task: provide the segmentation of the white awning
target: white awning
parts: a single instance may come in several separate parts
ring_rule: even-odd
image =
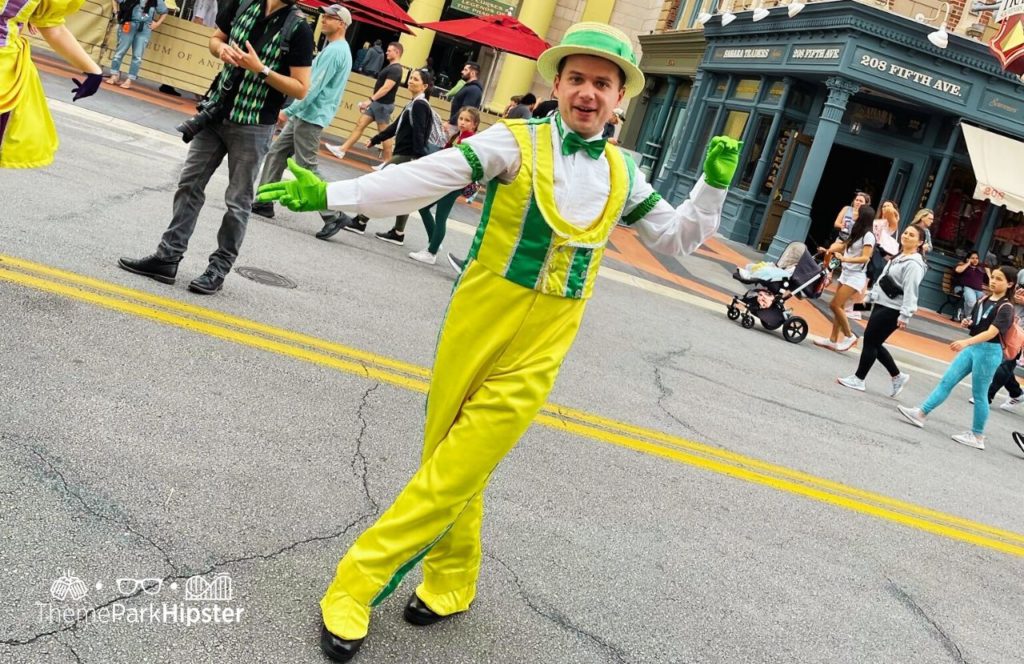
[[[997,205],[1005,205],[1009,210],[1017,212],[1024,211],[1024,143],[965,123],[961,124],[977,183],[974,198],[979,200],[986,199]]]

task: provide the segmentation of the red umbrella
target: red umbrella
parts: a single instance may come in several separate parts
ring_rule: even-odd
[[[352,16],[353,20],[370,25],[407,34],[414,34],[405,23],[385,15],[371,12],[346,0],[345,4],[350,4],[348,8]],[[322,9],[337,3],[331,0],[299,0],[299,4],[314,8]]]
[[[531,59],[535,60],[550,46],[532,30],[513,17],[501,14],[426,23],[420,26],[445,34],[461,38],[472,42]]]
[[[420,25],[401,7],[392,0],[345,0],[344,4],[351,10],[357,9],[359,12],[382,16],[387,19],[416,27]]]

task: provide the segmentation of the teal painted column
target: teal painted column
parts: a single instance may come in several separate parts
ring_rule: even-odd
[[[687,112],[682,139],[685,143],[684,149],[677,151],[674,162],[670,167],[668,176],[661,182],[655,185],[658,192],[665,198],[669,198],[679,179],[681,169],[686,162],[685,158],[692,150],[692,145],[694,141],[694,133],[699,130],[698,123],[699,119],[704,113],[709,77],[705,75],[704,70],[698,70],[694,78],[690,96],[687,106]]]
[[[859,90],[859,85],[842,77],[830,77],[826,81],[829,94],[822,111],[815,135],[792,202],[780,221],[780,227],[774,238],[767,254],[770,260],[777,260],[790,242],[796,241],[803,242],[809,230],[811,206],[849,98]]]
[[[649,177],[662,153],[665,129],[678,87],[680,79],[670,75],[667,79],[667,86],[665,100],[655,120],[652,136],[656,137],[656,141],[648,141],[645,145],[645,149],[642,157],[641,170]]]
[[[935,206],[938,201],[941,194],[945,189],[945,183],[951,164],[953,154],[957,144],[960,133],[961,132],[959,122],[952,132],[949,138],[945,149],[930,192],[925,207],[934,210]]]

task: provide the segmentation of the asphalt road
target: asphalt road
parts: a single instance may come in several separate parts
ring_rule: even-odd
[[[415,218],[405,249],[344,232],[329,242],[313,239],[319,218],[283,212],[274,221],[252,220],[237,267],[260,268],[293,280],[297,288],[266,286],[233,273],[221,294],[205,298],[185,291],[187,280],[203,271],[223,209],[224,172],[216,175],[176,286],[164,286],[117,269],[116,258],[152,252],[166,223],[184,148],[158,121],[148,128],[56,105],[62,148],[53,167],[0,175],[0,579],[0,662],[317,662],[318,602],[343,551],[393,497],[417,465],[422,425],[424,376],[454,276],[446,266],[417,265],[405,256],[425,239]],[[544,415],[498,469],[486,496],[485,556],[477,601],[469,613],[428,629],[404,624],[400,612],[419,572],[376,610],[359,662],[1016,662],[1024,648],[1019,622],[1024,534],[1020,480],[1024,459],[1009,437],[1020,415],[994,411],[985,452],[963,448],[948,439],[971,421],[966,389],[960,387],[921,431],[900,421],[878,368],[863,395],[835,385],[834,376],[852,372],[855,358],[784,343],[777,333],[742,330],[720,310],[603,277]],[[186,624],[189,608],[232,609],[236,621]],[[916,367],[901,402],[916,404],[936,380]],[[445,248],[460,253],[469,245],[468,226],[455,225]],[[334,178],[355,173],[332,162],[324,168]],[[202,594],[222,589],[230,578],[231,599]]]

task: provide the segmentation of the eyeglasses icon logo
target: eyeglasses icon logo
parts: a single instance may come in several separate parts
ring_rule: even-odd
[[[163,580],[158,578],[145,578],[141,579],[129,578],[118,578],[116,581],[119,593],[123,596],[130,595],[138,590],[140,590],[149,595],[156,595],[161,591]]]
[[[69,598],[75,601],[83,599],[87,594],[88,590],[84,582],[70,571],[65,571],[63,575],[53,582],[50,589],[51,596],[56,600],[63,601]]]
[[[232,581],[228,574],[222,572],[215,575],[209,580],[200,575],[192,576],[186,581],[185,592],[185,599],[196,601],[231,601],[233,596]]]

